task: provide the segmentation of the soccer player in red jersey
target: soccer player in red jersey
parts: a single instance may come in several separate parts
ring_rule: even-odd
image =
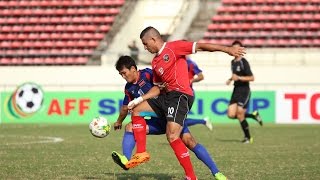
[[[168,122],[167,123],[166,133],[167,139],[175,154],[179,162],[185,171],[186,179],[191,180],[197,179],[191,163],[189,153],[185,145],[180,138],[181,131],[188,112],[192,106],[194,99],[192,88],[191,88],[189,79],[186,59],[186,55],[192,54],[198,51],[220,51],[225,52],[232,56],[241,56],[245,53],[243,47],[230,47],[205,43],[200,43],[185,41],[164,42],[158,30],[152,27],[147,27],[141,32],[140,37],[145,49],[154,54],[155,56],[152,61],[152,67],[154,78],[154,84],[158,85],[151,88],[147,93],[128,103],[128,108],[132,110],[132,117],[133,131],[137,145],[137,149],[136,153],[126,165],[127,168],[131,168],[147,161],[150,157],[146,150],[146,123],[143,117],[140,116],[140,112],[151,111],[149,112],[154,112],[160,117],[166,118]],[[166,89],[165,93],[160,94],[160,86],[165,84]]]
[[[138,70],[135,61],[129,56],[121,56],[116,63],[116,68],[121,76],[127,81],[125,88],[125,94],[120,112],[117,120],[114,124],[114,129],[119,131],[122,127],[122,123],[128,114],[128,103],[135,98],[137,98],[146,93],[154,86],[153,81],[153,77],[152,70],[148,68]],[[185,145],[195,154],[197,158],[203,162],[210,170],[214,177],[221,177],[216,179],[220,180],[224,180],[223,177],[226,177],[219,170],[211,157],[209,153],[204,146],[197,142],[189,130],[186,121],[200,121],[198,120],[190,120],[186,119],[183,129],[180,136]],[[130,121],[125,127],[125,132],[123,138],[122,145],[122,149],[123,155],[115,151],[112,152],[112,157],[115,163],[125,170],[130,170],[126,166],[129,158],[130,160],[135,144],[134,135],[132,129],[132,124]],[[148,114],[149,118],[146,122],[147,135],[160,135],[166,133],[166,127],[167,121],[165,118],[161,119],[154,114]]]

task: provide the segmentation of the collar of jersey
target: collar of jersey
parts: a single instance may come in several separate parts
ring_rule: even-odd
[[[141,73],[140,74],[140,69],[138,72],[138,76],[137,81],[132,84],[137,84],[139,82]]]
[[[157,56],[161,54],[163,50],[166,45],[166,42],[165,42],[157,54]]]

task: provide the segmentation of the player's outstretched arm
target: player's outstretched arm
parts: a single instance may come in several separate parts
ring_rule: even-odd
[[[125,105],[123,105],[120,110],[120,112],[116,122],[114,124],[114,130],[117,130],[122,128],[122,123],[126,117],[128,113],[128,107]]]
[[[239,57],[239,56],[243,56],[245,53],[245,49],[244,47],[230,46],[219,45],[207,43],[197,43],[196,46],[196,51],[207,51],[211,52],[218,51],[224,52],[232,56]]]
[[[157,86],[153,86],[147,93],[129,102],[128,107],[129,110],[133,109],[136,106],[141,103],[145,100],[158,96],[160,93],[160,88]]]
[[[157,86],[153,86],[146,94],[142,95],[142,97],[144,100],[152,98],[158,96],[160,93],[160,88]]]
[[[191,81],[190,83],[200,82],[200,81],[204,80],[204,76],[202,72],[201,72],[196,75],[194,77]]]

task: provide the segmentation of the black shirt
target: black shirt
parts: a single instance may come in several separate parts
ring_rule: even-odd
[[[239,61],[235,60],[235,59],[231,61],[231,67],[232,73],[237,75],[240,76],[251,76],[254,74],[251,71],[250,66],[248,62],[245,58],[241,58]],[[249,82],[245,82],[238,80],[239,81],[234,81],[234,86],[249,86]]]

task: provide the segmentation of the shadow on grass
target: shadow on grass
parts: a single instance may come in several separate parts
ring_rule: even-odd
[[[236,143],[242,142],[240,140],[236,139],[224,139],[216,138],[216,141],[225,142],[238,142]]]
[[[111,173],[104,173],[105,177],[109,180],[109,179],[112,180],[137,180],[141,179],[145,180],[146,179],[163,180],[169,180],[173,178],[175,176],[171,176],[167,174],[155,173],[126,173],[120,174],[122,173],[117,174]],[[87,179],[101,179],[101,177],[88,176],[84,178]]]

